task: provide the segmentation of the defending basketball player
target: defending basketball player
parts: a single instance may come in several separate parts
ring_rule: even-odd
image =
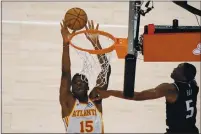
[[[85,75],[77,73],[71,78],[71,64],[69,52],[69,45],[68,38],[71,34],[68,29],[64,20],[62,25],[61,23],[61,32],[63,39],[63,44],[62,67],[62,72],[60,90],[60,102],[62,110],[62,117],[66,128],[66,132],[69,133],[103,133],[102,110],[102,101],[100,100],[94,101],[90,100],[94,98],[97,96],[97,88],[101,90],[107,90],[110,75],[111,71],[111,67],[110,66],[107,75],[107,80],[106,84],[101,87],[95,87],[94,87],[89,96],[88,93],[89,89],[88,80]],[[101,46],[97,35],[90,34],[86,34],[87,39],[91,42],[94,47],[99,47],[94,49],[101,49]],[[98,55],[98,60],[99,58],[100,65],[104,66],[105,65],[103,64],[108,62],[107,58],[103,55]],[[94,24],[89,22],[87,27],[86,25],[87,30],[88,29],[94,29]],[[101,81],[99,77],[96,82],[98,86],[100,82]],[[98,24],[96,28],[97,30],[98,28]],[[100,74],[102,73],[101,71]]]
[[[199,131],[195,124],[196,124],[197,107],[196,106],[197,101],[197,97],[199,90],[199,88],[195,80],[196,73],[196,69],[194,65],[187,63],[181,63],[183,64],[179,64],[177,68],[175,68],[171,75],[171,77],[174,81],[174,83],[163,83],[154,88],[149,89],[141,92],[134,92],[134,97],[132,98],[125,98],[122,91],[111,90],[105,91],[98,90],[99,96],[96,100],[106,98],[112,96],[125,99],[140,101],[155,99],[163,97],[167,98],[166,99],[166,123],[169,128],[167,129],[167,133],[194,133],[198,134],[200,132]]]

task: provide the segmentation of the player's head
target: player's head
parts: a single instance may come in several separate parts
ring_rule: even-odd
[[[197,70],[196,72],[196,70],[195,66],[189,63],[182,63],[178,65],[177,68],[174,69],[171,75],[171,79],[172,78],[176,81],[190,82],[191,81],[195,78]]]
[[[75,97],[79,100],[82,101],[86,100],[87,96],[88,98],[88,94],[87,94],[89,89],[88,82],[88,80],[86,76],[82,74],[77,73],[73,76],[72,81],[72,92]]]

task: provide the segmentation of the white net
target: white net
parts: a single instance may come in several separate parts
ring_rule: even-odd
[[[79,50],[74,48],[74,49],[81,59],[80,62],[82,62],[82,66],[80,69],[80,74],[84,74],[87,78],[89,82],[89,87],[92,88],[96,86],[101,87],[107,84],[107,75],[109,71],[109,67],[111,59],[112,53],[112,52],[96,55],[98,54],[90,54],[87,52]],[[75,36],[74,36],[71,41],[74,45],[85,49],[93,50],[102,49],[114,44],[114,41],[105,36],[101,35],[98,35],[99,39],[99,44],[97,38],[92,41],[94,45],[88,40],[85,34],[79,34]],[[83,81],[85,81],[84,78]],[[101,44],[101,48],[100,46]]]

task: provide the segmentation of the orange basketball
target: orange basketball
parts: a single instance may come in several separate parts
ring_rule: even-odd
[[[64,17],[67,27],[70,28],[72,30],[80,30],[85,27],[85,26],[87,23],[88,18],[86,13],[83,9],[79,8],[75,7],[77,8],[72,8],[67,11],[65,15],[65,19]]]

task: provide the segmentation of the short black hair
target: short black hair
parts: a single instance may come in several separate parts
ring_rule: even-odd
[[[184,63],[184,75],[186,78],[188,82],[189,82],[195,79],[195,78],[197,71],[194,65],[193,65],[189,63]]]
[[[81,80],[83,80],[88,83],[88,79],[87,78],[84,74],[77,73],[73,76],[72,81],[73,82],[74,82],[76,78],[77,77],[81,77]]]

